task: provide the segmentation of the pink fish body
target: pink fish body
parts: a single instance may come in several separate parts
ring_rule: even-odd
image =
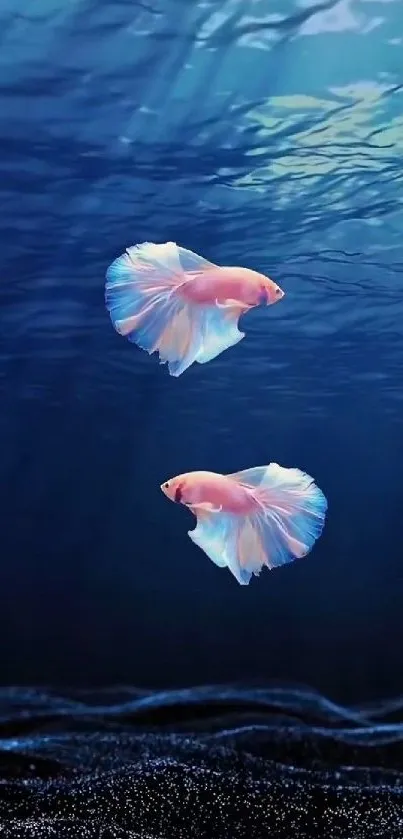
[[[188,535],[209,557],[218,567],[228,567],[240,584],[247,585],[252,575],[258,575],[264,565],[271,569],[290,562],[309,553],[323,529],[327,508],[327,500],[310,476],[296,468],[286,468],[272,462],[269,466],[258,467],[227,475],[210,472],[193,472],[180,475],[162,484],[161,489],[170,500],[188,506],[197,518],[197,527]]]
[[[150,353],[158,351],[162,363],[167,362],[170,374],[179,377],[193,362],[206,363],[245,337],[238,329],[238,318],[250,308],[260,305],[270,305],[282,299],[284,293],[271,279],[255,271],[241,267],[218,266],[172,242],[163,244],[145,243],[131,247],[110,265],[106,277],[106,305],[116,331]]]
[[[190,303],[213,305],[219,303],[224,304],[228,301],[238,302],[242,309],[250,308],[262,304],[271,304],[279,301],[284,295],[280,288],[271,280],[263,275],[248,268],[224,266],[212,268],[198,274],[189,274],[187,280],[179,290]]]

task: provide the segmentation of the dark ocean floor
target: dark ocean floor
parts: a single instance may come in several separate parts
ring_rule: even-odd
[[[0,689],[0,834],[2,838],[112,839],[138,837],[145,839],[214,839],[243,837],[350,839],[401,839],[403,835],[403,699],[353,708],[340,707],[310,689],[279,686],[248,690],[234,686],[201,688],[154,693],[128,688],[88,691],[21,688]]]

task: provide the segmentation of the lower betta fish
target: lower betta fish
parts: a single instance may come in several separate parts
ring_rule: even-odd
[[[217,566],[228,568],[241,585],[247,585],[253,573],[257,577],[264,565],[271,569],[305,556],[309,552],[320,535],[324,526],[327,504],[325,496],[309,475],[296,468],[286,468],[272,462],[267,466],[258,467],[227,475],[204,471],[198,471],[180,475],[162,484],[161,489],[170,500],[186,505],[197,517],[197,527],[188,533],[193,542],[198,545]]]
[[[247,268],[218,266],[172,242],[157,244],[147,242],[129,248],[109,266],[106,276],[106,305],[116,331],[151,354],[158,350],[161,363],[168,362],[169,373],[177,378],[194,362],[206,363],[240,341],[245,335],[238,330],[238,321],[241,315],[251,308],[263,304],[268,305],[278,302],[285,294],[270,278]]]

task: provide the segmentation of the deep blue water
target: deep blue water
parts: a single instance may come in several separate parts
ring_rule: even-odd
[[[160,686],[275,677],[303,681],[346,701],[400,693],[402,682],[402,465],[403,261],[402,238],[402,12],[399,2],[280,3],[270,2],[92,2],[20,4],[15,0],[1,10],[1,384],[1,474],[2,554],[0,588],[0,668],[2,682],[110,683],[115,681]],[[239,263],[271,274],[287,292],[280,305],[244,317],[247,339],[206,366],[195,365],[179,379],[114,332],[104,307],[105,268],[127,245],[146,240],[174,240],[219,263]],[[329,497],[329,515],[324,533],[310,557],[240,588],[226,570],[219,571],[187,538],[191,515],[168,504],[158,487],[169,476],[200,468],[229,472],[272,461],[308,470]]]
[[[89,746],[77,741],[77,721],[67,699],[67,686],[134,685],[151,690],[237,682],[245,692],[233,718],[227,705],[221,714],[219,730],[240,730],[253,685],[279,681],[306,684],[346,706],[403,694],[403,487],[403,245],[403,8],[400,0],[203,0],[103,0],[3,0],[0,7],[0,447],[1,560],[0,565],[0,684],[59,685],[64,717],[49,723],[63,740],[48,747],[29,694],[4,692],[4,788],[23,803],[7,836],[45,836],[41,764],[49,759],[51,825],[53,800],[59,801],[57,764],[80,767],[79,781],[109,810],[108,829],[74,822],[78,805],[73,786],[65,778],[66,817],[57,837],[174,837],[265,836],[268,828],[253,794],[242,802],[255,824],[242,817],[226,826],[198,828],[190,821],[175,835],[169,818],[155,826],[136,802],[128,822],[114,816],[127,808],[126,780],[97,791],[91,760],[102,765],[103,778],[116,778],[116,766],[101,755],[107,708]],[[287,292],[280,306],[250,312],[241,322],[247,338],[205,366],[194,365],[179,379],[114,332],[104,306],[104,282],[107,265],[129,245],[144,241],[175,241],[220,264],[241,264],[268,274]],[[240,587],[228,571],[218,569],[188,538],[191,514],[167,502],[158,486],[170,476],[197,469],[231,472],[272,461],[306,470],[329,497],[326,528],[311,555]],[[357,800],[344,815],[330,802],[324,822],[298,825],[271,785],[274,773],[308,802],[312,779],[297,782],[271,761],[289,762],[296,772],[315,771],[317,731],[301,738],[310,745],[285,756],[291,734],[270,717],[267,751],[253,758],[258,737],[230,743],[225,766],[207,744],[211,768],[204,770],[187,742],[159,742],[146,720],[145,766],[196,766],[189,807],[197,810],[199,772],[225,774],[228,791],[241,763],[251,782],[274,796],[272,837],[363,839],[401,837],[401,728],[392,731],[391,745],[376,751],[368,740],[363,752],[324,747],[325,763],[378,767],[372,776],[357,776]],[[136,778],[138,731],[118,714],[111,729],[130,739],[127,749],[118,737],[113,750],[122,777]],[[23,737],[32,735],[38,778],[26,781],[23,765],[8,759],[7,737]],[[315,783],[325,800],[328,780],[323,764]],[[28,723],[23,732],[15,721],[15,695]],[[207,811],[215,813],[215,798],[205,791]],[[347,800],[348,779],[342,774],[339,793]],[[200,712],[190,729],[199,744]],[[19,740],[13,746],[20,759],[28,747]],[[177,736],[182,712],[170,721]],[[371,816],[372,822],[360,821],[359,807]],[[379,765],[388,773],[385,795]],[[336,790],[338,768],[329,783]]]

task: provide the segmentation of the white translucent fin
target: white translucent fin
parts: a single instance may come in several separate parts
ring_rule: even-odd
[[[188,534],[192,541],[201,548],[218,567],[228,567],[241,585],[248,584],[252,572],[244,572],[233,559],[233,546],[234,534],[237,530],[237,517],[221,513],[206,514],[203,510],[200,514],[196,509],[197,525],[193,531],[189,531]]]
[[[327,500],[310,475],[296,468],[286,468],[272,462],[269,466],[252,468],[228,476],[250,489],[257,503],[258,509],[251,519],[266,556],[266,563],[270,569],[289,562],[308,554],[321,533],[324,526],[327,509]]]
[[[179,259],[177,248],[174,243],[157,244],[149,243],[143,243],[129,248],[109,266],[106,276],[106,305],[115,327],[125,335],[124,323],[129,318],[138,316],[144,309],[146,305],[155,304],[161,294],[169,292],[182,283],[185,278]]]
[[[199,320],[202,339],[200,347],[195,360],[200,364],[206,363],[216,357],[229,347],[235,345],[245,337],[245,333],[239,331],[238,326],[238,321],[240,316],[244,310],[244,307],[235,304],[228,306],[209,306],[197,307],[200,311]]]
[[[227,566],[241,585],[247,585],[253,574],[258,576],[263,566],[274,568],[306,555],[310,551],[323,529],[327,507],[326,499],[311,477],[297,469],[287,469],[273,463],[268,466],[248,470],[229,476],[251,491],[251,512],[248,516],[218,512],[211,514],[204,510],[200,511],[194,510],[197,516],[197,527],[189,533],[190,538],[220,567]]]
[[[194,362],[205,363],[242,339],[245,335],[236,328],[242,308],[232,304],[227,306],[205,305],[188,302],[179,290],[196,271],[210,269],[214,265],[169,241],[165,244],[146,243],[130,248],[109,267],[106,278],[106,304],[116,330],[150,354],[157,351],[162,362],[168,362],[169,372],[174,376],[179,376]]]
[[[196,273],[218,268],[216,267],[218,266],[195,253],[179,246],[176,246],[177,248],[179,260],[183,271],[187,273]]]

